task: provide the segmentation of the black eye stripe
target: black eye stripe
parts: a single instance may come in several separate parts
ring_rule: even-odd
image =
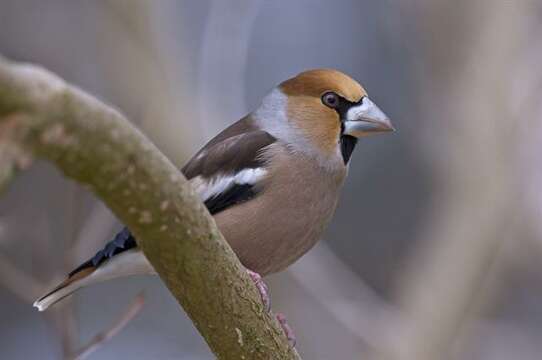
[[[341,123],[346,120],[346,115],[348,111],[351,107],[361,105],[365,96],[364,96],[357,102],[352,102],[332,91],[327,91],[321,96],[321,100],[323,104],[337,111],[339,115]]]
[[[363,97],[357,102],[352,102],[340,96],[339,97],[339,104],[335,109],[339,115],[340,119],[341,123],[342,122],[346,121],[346,116],[349,109],[354,106],[358,106],[362,104],[364,97]]]

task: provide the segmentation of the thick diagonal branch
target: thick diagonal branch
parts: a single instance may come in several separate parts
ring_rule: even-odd
[[[9,179],[9,173],[27,163],[27,158],[34,156],[51,161],[66,175],[93,191],[135,234],[143,251],[169,289],[191,318],[219,359],[294,359],[299,357],[289,345],[277,323],[263,308],[257,292],[239,261],[218,230],[212,218],[182,175],[167,158],[118,112],[52,74],[36,66],[14,64],[0,58],[0,146],[1,151],[11,150],[8,155],[0,154],[0,166],[1,180]]]

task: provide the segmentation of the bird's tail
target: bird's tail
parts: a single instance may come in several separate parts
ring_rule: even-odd
[[[33,304],[39,311],[43,311],[52,305],[81,288],[92,284],[124,276],[148,274],[156,274],[154,270],[141,251],[137,248],[131,248],[131,249],[116,253],[95,265],[93,265],[92,259],[86,262],[73,271],[68,278],[52,290],[40,298]]]
[[[89,267],[69,277],[52,290],[47,293],[34,302],[33,306],[37,308],[40,311],[44,311],[50,306],[61,300],[74,292],[80,288],[91,283],[92,274],[97,269],[93,267]]]

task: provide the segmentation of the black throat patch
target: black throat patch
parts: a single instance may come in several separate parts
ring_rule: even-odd
[[[341,153],[343,158],[344,164],[348,164],[349,161],[356,145],[358,140],[357,138],[349,135],[346,135],[342,134],[340,138]]]

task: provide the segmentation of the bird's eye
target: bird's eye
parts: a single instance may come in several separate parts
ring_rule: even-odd
[[[328,92],[322,95],[322,100],[323,104],[331,108],[335,108],[338,107],[339,103],[339,96],[336,94],[332,92]]]

